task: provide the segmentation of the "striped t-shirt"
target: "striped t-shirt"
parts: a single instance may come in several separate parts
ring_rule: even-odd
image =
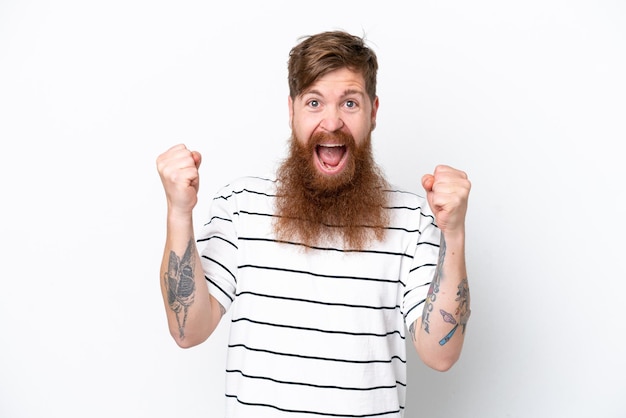
[[[420,315],[437,262],[440,234],[424,198],[414,194],[397,190],[388,190],[390,222],[383,242],[373,241],[370,248],[358,252],[327,246],[305,250],[296,242],[277,242],[272,230],[275,206],[276,180],[246,176],[235,181],[219,191],[211,206],[209,219],[197,239],[210,292],[232,314],[226,368],[226,418],[327,417],[403,417],[406,394],[406,330]]]

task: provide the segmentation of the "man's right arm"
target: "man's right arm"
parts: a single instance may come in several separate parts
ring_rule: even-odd
[[[195,242],[192,213],[197,201],[199,182],[198,168],[201,161],[200,154],[189,150],[181,144],[171,148],[157,158],[157,168],[166,193],[167,203],[167,228],[166,241],[160,271],[160,282],[170,333],[179,346],[186,348],[200,344],[208,338],[217,326],[224,312],[222,306],[209,293],[200,258]]]

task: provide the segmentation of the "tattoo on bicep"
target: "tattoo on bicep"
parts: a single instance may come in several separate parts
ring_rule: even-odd
[[[184,340],[184,330],[188,313],[189,306],[194,302],[195,290],[194,270],[195,268],[195,244],[191,239],[181,259],[174,251],[170,251],[168,269],[164,276],[165,286],[167,294],[167,300],[170,307],[175,313],[178,324],[180,338]]]
[[[443,273],[443,264],[445,259],[446,247],[445,241],[443,235],[441,237],[439,255],[438,261],[432,282],[431,283],[424,306],[422,316],[422,327],[426,333],[430,333],[430,315],[434,308],[434,303],[436,300],[438,294]]]

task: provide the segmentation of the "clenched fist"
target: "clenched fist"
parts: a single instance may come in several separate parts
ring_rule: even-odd
[[[178,144],[169,149],[157,157],[157,169],[164,187],[169,211],[176,214],[187,215],[191,213],[197,202],[197,196],[199,188],[199,174],[198,169],[201,162],[201,155],[196,151],[190,151],[184,144]]]
[[[437,224],[444,234],[459,232],[464,232],[465,217],[467,209],[468,198],[471,187],[471,184],[465,172],[443,165],[439,165],[435,169],[433,174],[427,174],[422,177],[422,184],[426,192],[429,205],[435,216]]]

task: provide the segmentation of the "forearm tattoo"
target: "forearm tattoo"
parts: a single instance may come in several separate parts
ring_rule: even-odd
[[[430,333],[430,315],[433,311],[434,307],[434,302],[436,301],[440,288],[443,271],[443,264],[445,259],[446,249],[446,242],[442,234],[440,242],[440,247],[438,261],[432,282],[430,286],[424,306],[422,316],[422,327],[426,333]]]
[[[195,246],[193,240],[190,240],[184,254],[181,259],[174,251],[170,251],[168,269],[164,275],[164,279],[168,304],[175,313],[179,329],[179,335],[182,340],[185,337],[184,330],[188,313],[189,306],[194,302],[195,290],[194,272],[195,264]]]
[[[470,301],[469,296],[469,287],[467,279],[465,279],[458,285],[457,297],[454,301],[460,302],[454,314],[460,317],[459,322],[456,321],[453,315],[441,309],[440,312],[443,317],[444,322],[449,323],[454,325],[451,331],[443,338],[438,342],[442,346],[446,344],[454,334],[460,324],[462,327],[462,333],[464,334],[465,330],[471,311],[469,308]]]
[[[445,345],[452,337],[460,324],[462,328],[462,333],[464,333],[471,312],[470,307],[470,300],[468,280],[465,277],[458,286],[457,296],[454,300],[459,303],[453,315],[452,314],[440,308],[439,311],[443,321],[452,325],[454,327],[438,342],[441,346]],[[443,274],[443,268],[446,252],[446,244],[442,235],[438,261],[434,276],[430,286],[424,306],[422,315],[421,326],[425,332],[430,334],[430,327],[431,315],[434,310],[434,305],[437,299]],[[408,329],[415,341],[417,324],[413,323]],[[458,322],[456,317],[459,318]]]

